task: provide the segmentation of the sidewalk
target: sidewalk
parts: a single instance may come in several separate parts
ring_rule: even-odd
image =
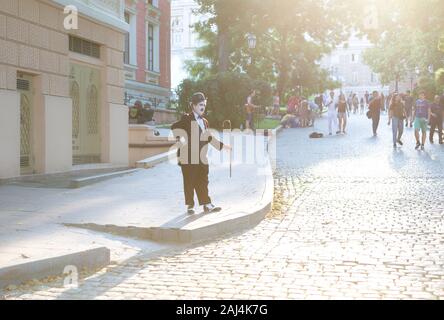
[[[176,163],[164,162],[150,169],[141,169],[128,175],[101,182],[78,189],[68,189],[22,186],[16,184],[0,186],[0,283],[3,268],[69,254],[85,252],[92,249],[108,248],[110,252],[110,260],[116,264],[139,253],[155,252],[175,247],[180,243],[189,242],[212,238],[251,227],[260,222],[271,208],[273,193],[273,184],[271,168],[267,158],[263,167],[259,167],[255,164],[233,163],[232,175],[230,179],[228,156],[223,163],[210,165],[210,194],[215,204],[223,208],[222,212],[208,215],[203,214],[200,206],[193,217],[186,214],[180,168]],[[221,155],[218,151],[210,150],[210,161]],[[241,149],[236,152],[245,152]]]

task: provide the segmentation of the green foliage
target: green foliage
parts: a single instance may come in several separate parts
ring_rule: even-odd
[[[375,44],[374,48],[368,50],[365,55],[365,60],[370,66],[374,72],[379,74],[381,80],[385,85],[397,80],[400,81],[405,80],[415,74],[415,68],[419,69],[421,75],[427,75],[430,64],[436,69],[443,66],[444,54],[439,51],[439,42],[443,35],[444,25],[444,2],[439,0],[375,0],[378,24],[376,29],[368,30],[359,21],[357,24],[362,32],[366,34]],[[359,10],[359,0],[349,0],[354,10]]]
[[[427,99],[433,101],[434,97],[437,93],[437,89],[435,81],[432,77],[420,77],[418,81],[418,85],[416,89],[415,87],[414,93],[417,97],[420,90],[424,90],[426,94]]]
[[[444,87],[444,68],[439,68],[435,73],[435,78],[436,84],[440,87]]]
[[[254,103],[258,105],[266,106],[270,105],[272,98],[272,88],[264,81],[253,80],[246,75],[232,72],[225,72],[210,76],[206,79],[196,80],[192,80],[186,79],[180,84],[177,90],[180,112],[185,113],[190,112],[189,105],[189,101],[193,93],[198,92],[203,92],[207,98],[207,117],[212,127],[221,128],[224,120],[231,120],[233,128],[238,128],[244,120],[244,107],[247,98],[253,88],[259,90]]]
[[[323,54],[329,52],[335,45],[346,39],[348,35],[344,30],[347,23],[344,15],[346,4],[331,3],[324,1],[302,0],[297,1],[289,0],[197,0],[199,7],[198,13],[209,15],[209,19],[194,26],[204,44],[197,52],[198,62],[188,62],[188,70],[193,80],[200,80],[223,71],[246,73],[253,79],[260,79],[269,83],[278,90],[281,98],[296,86],[302,86],[307,94],[316,92],[326,87],[337,88],[337,83],[332,82],[327,72],[319,67],[319,61]],[[246,36],[252,32],[257,38],[256,48],[250,50]],[[339,3],[343,0],[332,0]]]

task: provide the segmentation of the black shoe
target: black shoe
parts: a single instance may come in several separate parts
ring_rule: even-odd
[[[432,144],[434,144],[434,140],[430,139],[429,142]]]
[[[396,142],[394,145],[393,143],[393,148],[396,149],[397,147]]]
[[[424,150],[424,145],[422,143],[421,148],[421,150]]]
[[[444,144],[444,142],[443,141],[439,141],[440,146],[441,145]]]
[[[191,205],[187,207],[187,214],[191,215],[195,213],[194,206],[191,206]]]
[[[211,213],[218,212],[222,210],[220,207],[216,207],[212,204],[207,204],[209,205],[204,205],[204,212],[207,213]]]
[[[337,135],[341,133],[341,131],[337,131],[336,133]]]
[[[418,141],[415,147],[416,150],[418,150],[421,145]]]
[[[403,142],[399,139],[398,138],[397,143],[402,146],[403,146]]]

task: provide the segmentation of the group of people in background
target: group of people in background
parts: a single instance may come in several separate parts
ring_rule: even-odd
[[[387,111],[388,115],[388,125],[392,125],[393,148],[403,144],[401,139],[404,131],[404,127],[414,127],[416,143],[415,149],[419,149],[424,150],[427,137],[428,126],[430,125],[429,141],[433,145],[435,133],[438,133],[438,140],[439,144],[444,144],[443,128],[444,108],[444,96],[436,95],[432,101],[427,101],[425,91],[419,91],[419,97],[416,102],[410,90],[405,93],[394,92],[387,96],[374,90],[371,95],[367,93],[359,100],[356,94],[351,94],[347,100],[344,93],[340,93],[337,99],[333,90],[326,99],[321,94],[316,98],[321,110],[325,106],[327,110],[328,125],[329,135],[332,135],[333,127],[338,127],[336,134],[345,133],[347,121],[347,113],[363,113],[367,105],[368,108],[367,117],[372,120],[372,126],[373,134],[376,138],[380,121],[381,113]]]
[[[406,126],[414,127],[414,131],[416,143],[415,149],[419,149],[424,150],[427,137],[428,124],[430,125],[429,142],[433,145],[435,133],[437,131],[439,144],[444,144],[443,139],[443,134],[444,100],[444,96],[435,95],[433,101],[428,101],[426,97],[426,91],[419,91],[419,97],[414,103],[414,99],[409,90],[406,94],[392,93],[389,106],[389,117],[388,124],[392,123],[393,147],[396,148],[397,144],[402,145],[401,136],[402,138],[404,122]]]
[[[305,97],[299,97],[294,95],[290,97],[287,104],[287,108],[285,116],[281,120],[281,124],[286,128],[295,128],[302,127],[300,128],[310,127],[314,126],[314,123],[319,111],[319,107],[315,102],[311,101]]]
[[[388,118],[388,125],[392,126],[393,147],[403,146],[402,138],[405,127],[414,127],[414,134],[416,141],[416,149],[424,150],[428,129],[430,125],[429,142],[434,144],[434,136],[437,131],[439,144],[444,144],[443,129],[444,107],[444,95],[434,97],[433,101],[427,101],[425,91],[419,91],[417,101],[409,90],[404,93],[393,92],[386,96],[378,91],[368,92],[361,96],[355,93],[351,93],[347,96],[341,91],[337,97],[333,90],[326,94],[316,95],[313,100],[293,95],[288,100],[286,113],[281,119],[281,123],[284,128],[310,127],[314,125],[316,117],[321,117],[325,110],[327,115],[328,131],[331,136],[336,129],[336,134],[346,134],[347,120],[350,113],[357,114],[364,114],[367,108],[366,116],[372,121],[372,135],[376,137],[382,113],[387,112]],[[253,90],[247,99],[246,110],[246,128],[254,128],[253,117],[254,110],[259,107],[254,105],[252,101],[257,91]],[[273,107],[267,113],[271,116],[280,116],[280,103],[279,96],[276,91],[273,97]]]

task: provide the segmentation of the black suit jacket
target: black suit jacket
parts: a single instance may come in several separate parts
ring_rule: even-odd
[[[180,166],[193,164],[204,165],[208,165],[207,150],[208,152],[208,144],[210,144],[218,150],[222,150],[224,145],[218,139],[211,135],[207,119],[202,118],[206,129],[204,133],[195,119],[194,113],[182,115],[181,120],[173,124],[171,128],[175,137],[178,141],[182,139],[186,143],[182,143],[177,152],[178,159],[178,163]]]

